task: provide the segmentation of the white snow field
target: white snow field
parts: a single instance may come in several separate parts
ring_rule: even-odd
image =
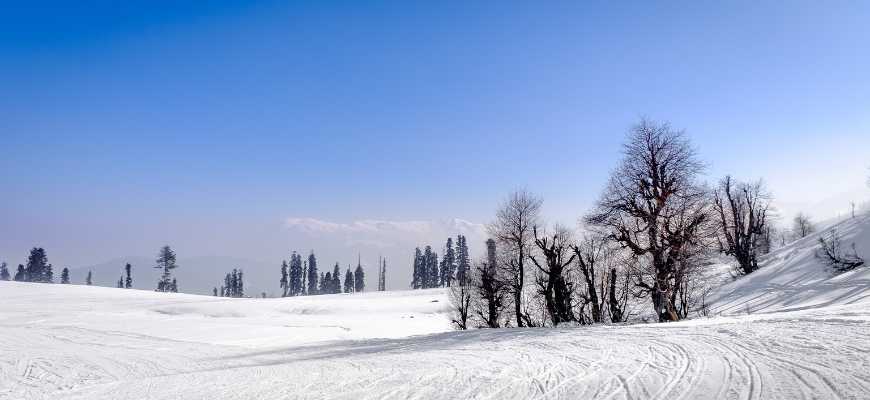
[[[277,299],[231,299],[96,287],[0,282],[0,399],[451,399],[870,399],[870,274],[866,268],[832,277],[812,255],[816,238],[809,237],[773,253],[759,272],[728,284],[711,295],[713,312],[721,315],[676,323],[560,328],[450,331],[444,290],[410,291]],[[870,221],[865,217],[838,224],[844,243],[856,242],[859,254],[870,257]]]

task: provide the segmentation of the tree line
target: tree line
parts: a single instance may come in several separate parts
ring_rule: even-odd
[[[414,254],[411,285],[412,289],[421,289],[441,287],[450,287],[455,282],[461,285],[465,285],[470,267],[470,259],[466,237],[458,234],[455,247],[452,238],[448,238],[444,247],[443,256],[439,263],[439,255],[427,244],[422,251],[417,247]]]
[[[708,266],[711,254],[721,253],[734,259],[735,275],[751,274],[759,268],[759,257],[790,239],[808,236],[815,229],[808,215],[801,213],[794,218],[791,231],[776,229],[772,195],[761,180],[743,182],[727,175],[711,188],[699,179],[705,167],[684,131],[675,130],[669,124],[643,119],[630,129],[622,149],[622,157],[593,207],[581,217],[578,231],[556,224],[547,228],[541,217],[543,199],[523,189],[511,193],[498,208],[494,219],[487,227],[486,256],[465,269],[465,280],[455,280],[459,273],[448,260],[447,272],[438,268],[437,255],[429,248],[415,249],[412,288],[448,286],[455,328],[525,326],[554,326],[565,323],[590,324],[603,322],[618,323],[640,315],[638,301],[647,301],[657,322],[676,321],[705,310],[704,268]],[[850,267],[861,261],[829,244],[830,262]],[[454,260],[449,239],[444,259]]]
[[[0,280],[42,283],[54,283],[54,274],[53,265],[49,263],[45,249],[39,247],[35,247],[30,250],[26,264],[19,264],[14,276],[11,275],[6,262],[0,263]],[[163,270],[156,291],[167,292],[178,292],[177,280],[172,275],[172,270],[178,267],[175,254],[169,246],[163,246],[160,250],[157,258],[155,268]],[[133,266],[127,262],[115,287],[129,289],[133,287]],[[64,267],[60,275],[60,284],[71,284],[69,268]],[[88,270],[84,283],[88,285],[93,285],[93,272]]]
[[[363,292],[365,291],[365,272],[360,257],[356,266],[352,271],[349,264],[345,270],[343,285],[340,265],[337,261],[331,271],[318,271],[317,258],[312,250],[304,261],[298,252],[292,251],[289,262],[285,260],[281,263],[279,286],[282,290],[282,297]],[[380,259],[378,269],[378,291],[385,291],[386,259]]]
[[[307,295],[364,292],[365,288],[365,271],[360,258],[355,270],[348,266],[344,274],[343,284],[339,263],[335,264],[333,270],[328,272],[318,271],[316,256],[311,252],[306,260],[294,251],[291,255],[290,261],[282,261],[280,284],[282,291],[282,297]],[[6,262],[0,263],[0,280],[11,280],[25,282],[54,283],[54,266],[49,262],[45,250],[40,247],[34,247],[30,252],[26,264],[19,264],[16,272],[12,276]],[[169,245],[160,248],[154,267],[161,271],[155,290],[161,292],[178,292],[178,282],[172,271],[179,267],[176,254]],[[213,288],[213,295],[225,297],[244,297],[244,273],[241,268],[235,268],[225,276],[222,286]],[[116,284],[116,288],[133,288],[133,265],[126,263]],[[378,278],[377,291],[386,291],[386,271],[387,263],[385,257],[378,260]],[[60,284],[70,284],[70,268],[63,268],[60,277]],[[93,282],[93,271],[88,271],[84,283],[90,286]]]
[[[47,254],[44,248],[39,247],[35,247],[30,250],[26,263],[18,265],[13,276],[10,272],[6,262],[0,263],[0,280],[7,281],[12,280],[21,282],[54,283],[54,272],[53,265],[48,262]],[[70,284],[69,269],[66,267],[61,270],[60,279],[60,283],[65,284]],[[90,270],[85,282],[87,285],[91,285],[91,276]]]

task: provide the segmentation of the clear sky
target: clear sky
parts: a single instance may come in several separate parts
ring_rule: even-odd
[[[5,3],[0,24],[0,260],[22,263],[30,246],[44,246],[55,265],[86,265],[128,255],[152,256],[163,243],[175,244],[181,256],[224,255],[279,262],[291,249],[330,248],[324,262],[375,259],[378,251],[406,261],[412,251],[380,243],[394,236],[373,233],[385,225],[407,240],[404,229],[427,230],[408,221],[438,221],[437,234],[453,234],[454,218],[477,224],[489,221],[499,200],[514,188],[525,187],[544,196],[547,220],[573,224],[596,198],[615,163],[625,131],[643,115],[686,129],[708,166],[708,181],[730,172],[739,178],[765,178],[786,214],[805,206],[826,217],[847,206],[850,197],[867,196],[864,183],[870,154],[870,2],[563,2],[272,2],[172,1],[38,2]],[[442,241],[422,234],[413,241]],[[365,220],[384,221],[386,225],[355,222]]]

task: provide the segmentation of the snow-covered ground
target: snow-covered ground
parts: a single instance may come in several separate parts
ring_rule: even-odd
[[[231,299],[95,287],[0,282],[0,399],[370,399],[451,398],[679,399],[870,398],[870,287],[866,268],[832,278],[812,256],[815,238],[806,238],[772,254],[759,272],[731,283],[711,295],[713,311],[721,316],[667,324],[538,329],[451,331],[446,314],[446,297],[443,290],[411,291],[278,299]],[[870,220],[863,218],[838,224],[845,243],[855,241],[860,254],[870,253]]]

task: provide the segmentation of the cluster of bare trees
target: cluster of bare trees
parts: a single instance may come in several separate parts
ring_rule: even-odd
[[[468,284],[450,288],[458,327],[553,326],[566,323],[584,324],[625,321],[633,314],[630,309],[644,302],[650,304],[657,321],[676,321],[703,307],[704,272],[711,255],[717,252],[733,257],[739,273],[748,274],[758,269],[760,256],[771,250],[777,232],[770,223],[773,216],[772,197],[761,181],[741,182],[727,176],[711,189],[699,180],[705,167],[684,132],[672,129],[669,124],[644,119],[631,129],[623,149],[622,158],[593,209],[582,218],[582,229],[577,231],[556,224],[547,230],[541,218],[542,199],[524,190],[515,191],[502,203],[488,229],[491,239],[487,244],[487,258],[477,263]],[[804,231],[811,229],[808,220]]]
[[[542,199],[524,189],[511,194],[500,207],[493,222],[487,227],[492,238],[487,241],[486,257],[476,263],[467,285],[456,285],[449,290],[454,312],[454,324],[459,330],[474,327],[495,328],[513,326],[521,327],[554,326],[565,323],[584,324],[602,322],[623,322],[628,314],[626,310],[629,297],[627,270],[617,261],[618,251],[599,234],[587,233],[579,240],[575,240],[573,231],[557,224],[547,233],[540,218]]]

